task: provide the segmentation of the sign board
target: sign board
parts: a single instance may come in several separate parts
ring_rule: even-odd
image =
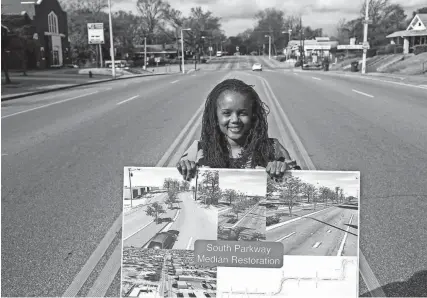
[[[88,32],[88,40],[89,44],[103,44],[105,43],[104,36],[104,28],[103,23],[89,23],[87,24]]]
[[[236,51],[239,51],[239,47],[237,45],[236,47]]]
[[[210,46],[209,49],[209,51],[213,51],[213,47]]]
[[[362,24],[371,24],[374,22],[371,20],[364,20],[363,19]]]
[[[362,49],[366,50],[364,49],[369,49],[370,47],[369,43],[368,42],[365,42],[364,44],[363,42]]]
[[[329,50],[331,49],[331,45],[304,45],[304,49],[307,50]]]
[[[363,46],[361,45],[338,45],[337,48],[339,50],[358,50],[363,49]]]
[[[161,61],[160,57],[155,57],[155,61],[156,63],[160,63],[160,59]]]

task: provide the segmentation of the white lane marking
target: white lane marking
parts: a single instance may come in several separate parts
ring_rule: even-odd
[[[316,80],[320,80],[322,79],[315,77],[311,77]]]
[[[179,81],[180,80],[176,80],[174,81],[170,82],[173,84]]]
[[[243,220],[247,216],[256,208],[259,206],[257,205],[256,205],[250,209],[245,215],[243,215],[241,219],[235,223],[232,227],[233,228],[237,227]]]
[[[372,270],[366,260],[361,250],[359,248],[359,264],[360,272],[365,283],[369,291],[373,291],[375,288],[375,292],[378,297],[386,297],[386,296]],[[307,153],[304,159],[307,158],[308,166],[310,170],[316,170],[316,169],[310,158]],[[307,152],[300,141],[297,149],[302,150],[306,153]],[[279,112],[287,119],[286,115],[279,104]],[[276,226],[271,226],[266,229],[267,231],[273,229],[278,227]],[[333,206],[326,209],[320,210],[323,211],[333,207]],[[274,94],[275,93],[271,92],[274,97],[275,98]],[[267,84],[268,88],[270,86]],[[297,218],[297,220],[301,218]],[[360,242],[360,237],[359,240]]]
[[[284,123],[284,126],[288,128],[290,135],[291,139],[296,143],[297,147],[297,148],[305,163],[309,170],[315,170],[315,167],[308,153],[302,143],[291,123],[289,119],[283,109],[278,100],[267,81],[265,78],[260,78],[263,80],[264,84],[266,87],[270,92],[270,94],[276,105],[277,111],[279,116],[280,115]],[[281,118],[277,118],[278,120]],[[281,131],[285,131],[287,130],[283,130]]]
[[[99,261],[104,255],[109,246],[110,246],[116,235],[124,225],[123,222],[123,211],[113,224],[81,270],[76,276],[62,297],[75,297],[92,272]],[[155,167],[162,167],[166,166],[166,162],[179,143],[184,137],[196,118],[199,111],[202,112],[205,105],[204,101],[198,111],[187,124],[171,145],[163,156],[156,165]],[[116,273],[119,271],[122,264],[122,259],[110,257],[113,270],[109,270]],[[116,250],[119,248],[122,249],[122,241],[117,245]],[[225,80],[231,74],[227,74],[221,81]],[[105,285],[107,290],[111,283],[109,285]]]
[[[313,246],[313,248],[318,248],[321,244],[321,242],[316,242]]]
[[[360,91],[353,89],[351,90],[354,92],[368,97],[373,98],[374,96]]]
[[[279,239],[275,240],[275,242],[281,242],[281,241],[290,237],[296,233],[297,232],[292,232],[292,233],[283,237]]]
[[[7,156],[9,154],[2,154],[2,156]]]
[[[189,241],[187,245],[186,250],[189,250],[192,244],[193,237],[190,237]]]
[[[40,106],[30,109],[18,112],[1,117],[1,119],[8,118],[17,115],[25,113],[36,110],[50,106],[62,103],[76,99],[94,94],[98,93],[100,91],[95,91],[95,92],[84,94],[70,98],[62,100],[52,103]]]
[[[120,105],[127,102],[132,100],[138,97],[138,95],[134,96],[128,99],[122,101],[116,104],[119,105]]]
[[[331,233],[331,230],[328,230],[327,233]]]
[[[344,246],[347,238],[348,232],[350,228],[350,226],[349,226],[351,223],[353,218],[353,214],[352,214],[349,221],[347,228],[341,243],[338,251],[337,256],[341,256],[343,251]]]
[[[334,207],[335,206],[331,206],[331,207],[320,210],[309,214],[303,215],[305,216],[298,217],[294,219],[289,220],[285,222],[277,223],[279,224],[272,225],[266,228],[267,231],[275,229],[288,224],[299,220],[306,217],[319,213],[323,211],[328,210]]]
[[[101,258],[105,253],[108,248],[122,227],[122,214],[120,214],[99,244],[86,263],[79,272],[65,292],[61,297],[76,297],[81,288],[88,278]],[[122,245],[120,242],[120,248]]]
[[[153,220],[147,224],[139,229],[135,232],[128,236],[123,239],[123,241],[127,240],[128,239],[136,234],[150,225],[155,221]]]
[[[110,285],[114,280],[117,273],[116,267],[115,265],[116,259],[121,259],[122,253],[122,245],[118,245],[113,252],[96,280],[87,295],[87,297],[105,297],[105,295],[108,290]]]

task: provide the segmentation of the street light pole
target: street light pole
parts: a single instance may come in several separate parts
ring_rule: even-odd
[[[269,59],[271,59],[271,36],[270,35],[266,35],[264,36],[269,38]]]
[[[114,45],[113,34],[112,21],[111,4],[111,0],[108,0],[109,12],[109,21],[110,39],[110,50],[111,54],[112,70],[112,76],[114,80],[116,77],[115,64]]]
[[[185,74],[184,55],[184,44],[183,31],[188,31],[192,29],[188,28],[186,29],[181,29],[181,40],[182,56],[182,73]]]
[[[144,37],[144,70],[146,70],[147,64],[147,54],[146,41],[146,37]]]
[[[128,168],[129,176],[129,185],[130,193],[131,207],[132,209],[133,194],[131,180],[131,168]]]
[[[365,45],[367,44],[368,39],[367,37],[368,33],[368,29],[369,11],[369,0],[366,0],[365,16],[364,31],[364,43],[363,41],[364,46],[363,51],[362,70],[362,74],[365,74],[366,72],[366,63],[367,49]]]

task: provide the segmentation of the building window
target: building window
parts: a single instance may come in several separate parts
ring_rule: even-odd
[[[49,13],[48,18],[48,28],[49,32],[58,34],[59,33],[58,24],[58,19],[55,13],[53,11]]]

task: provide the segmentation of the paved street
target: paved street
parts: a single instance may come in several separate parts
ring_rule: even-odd
[[[194,250],[194,242],[199,239],[208,240],[217,240],[218,212],[213,206],[207,207],[200,203],[200,201],[194,201],[192,192],[186,192],[179,195],[181,209],[178,218],[166,229],[179,231],[178,237],[172,249],[187,249]]]
[[[252,210],[233,225],[233,227],[241,227],[245,229],[243,232],[244,235],[253,236],[256,232],[264,236],[266,232],[266,210],[265,206],[261,206],[257,205]]]
[[[358,226],[357,221],[358,214],[357,210],[334,206],[321,211],[313,212],[311,214],[294,221],[290,220],[288,224],[272,229],[267,232],[267,241],[283,242],[284,246],[284,253],[287,255],[306,255],[329,256],[357,256],[357,243],[358,231],[356,227]],[[345,252],[343,248],[351,240],[351,246],[347,245]],[[346,230],[350,225],[352,230]]]
[[[264,71],[255,73],[245,68],[260,57],[223,57],[217,70],[201,70],[190,74],[130,79],[2,102],[2,296],[118,296],[120,289],[120,250],[123,174],[123,166],[174,166],[180,153],[200,134],[200,126],[187,123],[191,119],[200,125],[200,114],[196,115],[213,86],[228,76],[242,79],[253,86],[271,109],[269,120],[269,135],[279,138],[305,169],[361,171],[360,241],[362,274],[360,294],[366,296],[369,291],[377,290],[373,295],[401,296],[406,292],[423,290],[422,273],[427,268],[425,227],[427,223],[427,166],[427,89],[377,80],[318,72],[300,72],[264,65]]]

